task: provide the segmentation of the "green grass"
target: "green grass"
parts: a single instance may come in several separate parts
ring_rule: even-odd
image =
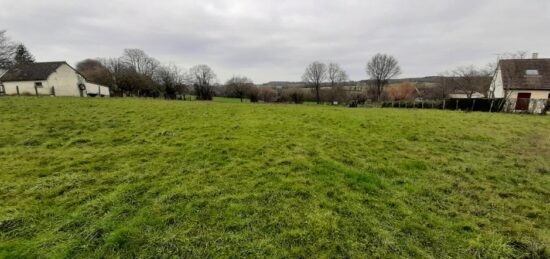
[[[282,105],[168,101],[129,99],[95,99],[2,97],[0,103],[0,257],[166,257],[172,255],[184,257],[490,257],[550,257],[550,117],[524,115],[402,109],[353,109],[325,106]]]

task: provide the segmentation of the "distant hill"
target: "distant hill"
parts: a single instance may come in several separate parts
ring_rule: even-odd
[[[304,85],[304,83],[302,82],[281,81],[280,81],[272,81],[260,85],[260,86],[265,87],[283,88],[290,87],[300,87]]]
[[[438,82],[442,77],[440,76],[427,76],[425,77],[408,78],[404,78],[394,79],[390,80],[390,84],[396,84],[406,82],[416,83],[433,84]],[[288,87],[304,87],[304,82],[282,81],[272,81],[259,85],[261,87],[287,88]],[[374,83],[372,80],[361,80],[359,81],[350,81],[344,84],[347,85],[362,85]],[[326,82],[325,85],[329,85]]]

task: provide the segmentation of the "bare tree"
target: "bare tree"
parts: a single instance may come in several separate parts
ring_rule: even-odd
[[[5,30],[0,30],[0,69],[6,69],[10,67],[13,63],[13,56],[15,52],[16,46],[7,36]]]
[[[393,56],[379,53],[374,56],[367,64],[366,72],[374,82],[376,91],[377,101],[380,101],[383,90],[384,87],[388,84],[390,79],[396,76],[401,73],[401,70],[397,60]]]
[[[327,71],[328,75],[328,79],[331,83],[331,87],[333,87],[340,83],[344,82],[348,80],[348,76],[346,72],[336,63],[329,63]]]
[[[122,61],[126,63],[129,67],[133,68],[137,73],[150,77],[154,75],[156,69],[160,66],[160,62],[146,54],[143,50],[139,49],[125,49],[121,58]]]
[[[111,80],[112,84],[111,83],[112,90],[114,94],[122,97],[126,94],[128,89],[122,84],[123,78],[127,68],[124,62],[119,58],[101,58],[97,60],[108,70]]]
[[[160,62],[146,54],[143,50],[137,49],[125,49],[122,56],[119,58],[100,59],[101,63],[108,69],[112,77],[114,94],[124,96],[124,95],[137,96],[158,97],[163,94],[162,86],[155,80],[156,72],[160,65]]]
[[[514,52],[508,52],[496,54],[498,55],[498,60],[507,59],[525,59],[528,57],[528,53],[530,52],[523,50],[519,50]]]
[[[212,100],[214,93],[214,88],[213,83],[214,85],[216,79],[216,75],[210,67],[206,65],[197,65],[192,67],[189,72],[189,76],[188,80],[192,83],[198,100]]]
[[[478,69],[472,65],[469,66],[459,67],[452,71],[448,72],[446,74],[452,89],[458,90],[466,95],[467,98],[472,98],[473,94],[477,92],[482,93],[488,93],[491,82],[491,72],[483,69]]]
[[[174,64],[162,65],[154,58],[147,55],[143,50],[137,49],[125,49],[122,56],[118,58],[101,58],[96,60],[90,59],[82,61],[77,65],[77,69],[88,78],[99,83],[111,86],[114,95],[123,96],[163,97],[170,99],[177,98],[178,94],[185,96],[187,89],[185,73]]]
[[[308,66],[305,71],[301,79],[306,83],[311,86],[315,89],[316,96],[316,100],[317,104],[320,104],[320,91],[321,85],[327,78],[327,66],[321,62],[315,61]]]
[[[187,91],[187,87],[184,81],[184,76],[182,72],[175,64],[169,64],[164,66],[160,66],[157,70],[155,74],[155,79],[163,89],[165,98],[170,99],[176,99],[178,93],[182,95],[185,100],[185,92]]]
[[[251,90],[251,89],[254,85],[252,81],[248,78],[244,76],[234,76],[226,82],[226,93],[232,97],[240,98],[241,102],[243,102],[243,100],[246,96],[250,94]]]
[[[105,59],[100,59],[100,61],[109,72],[112,82],[112,89],[114,95],[125,96],[137,96],[158,97],[162,92],[161,86],[156,82],[154,81],[152,77],[138,73],[135,68],[120,58],[109,58]]]
[[[444,99],[448,98],[449,94],[453,91],[452,80],[443,73],[442,73],[437,78],[435,86],[431,89],[433,91],[428,91],[428,96],[426,96],[426,98],[437,99]]]

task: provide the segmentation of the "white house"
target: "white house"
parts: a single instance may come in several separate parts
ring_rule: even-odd
[[[20,64],[10,69],[0,77],[0,81],[2,84],[0,91],[7,95],[44,95],[67,96],[78,96],[82,97],[91,96],[110,96],[109,88],[93,83],[87,81],[86,78],[65,62],[36,62],[38,63]]]
[[[491,85],[489,93],[489,97],[494,98],[504,98],[508,100],[507,103],[508,110],[517,111],[526,111],[537,112],[545,106],[550,98],[550,59],[539,59],[535,53],[532,59],[512,59],[500,60]]]

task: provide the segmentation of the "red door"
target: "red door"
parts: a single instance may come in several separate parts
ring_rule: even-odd
[[[518,93],[515,110],[526,111],[529,109],[529,105],[530,101],[531,93]]]

